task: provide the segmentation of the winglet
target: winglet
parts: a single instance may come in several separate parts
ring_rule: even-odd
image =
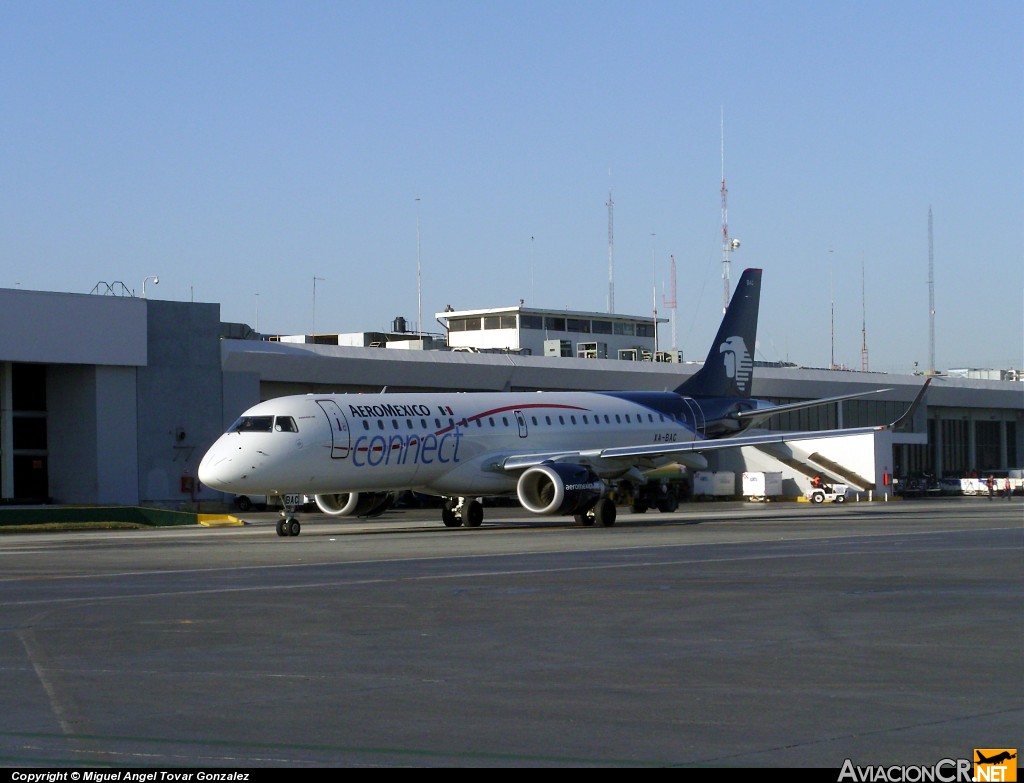
[[[909,431],[914,416],[924,398],[932,379],[929,377],[925,381],[914,400],[909,407],[906,412],[888,426],[888,429],[895,431]]]

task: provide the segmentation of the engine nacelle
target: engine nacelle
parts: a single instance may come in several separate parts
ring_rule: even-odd
[[[320,494],[315,496],[316,505],[323,513],[332,516],[347,516],[372,517],[382,513],[393,504],[395,498],[394,493],[342,493],[338,494]]]
[[[570,515],[584,513],[593,507],[608,491],[607,485],[589,467],[576,464],[546,462],[525,470],[517,482],[517,493],[519,501],[526,510],[540,515]]]

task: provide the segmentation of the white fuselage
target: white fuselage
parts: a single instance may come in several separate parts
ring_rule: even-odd
[[[501,463],[510,456],[605,449],[609,447],[689,442],[700,436],[691,417],[674,411],[693,402],[670,393],[649,393],[634,397],[615,393],[539,392],[531,393],[483,393],[339,394],[288,396],[267,401],[250,408],[210,449],[199,466],[199,479],[209,487],[227,492],[260,494],[368,492],[409,489],[444,495],[495,495],[515,492],[516,476],[505,471]]]

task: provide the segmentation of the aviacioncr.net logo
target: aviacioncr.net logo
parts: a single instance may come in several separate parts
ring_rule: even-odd
[[[931,766],[884,765],[868,766],[855,766],[850,759],[845,759],[838,778],[839,783],[966,783],[973,780],[971,775],[973,764],[969,759],[947,759],[942,760]]]

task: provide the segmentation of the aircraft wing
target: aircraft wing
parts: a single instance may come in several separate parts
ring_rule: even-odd
[[[605,460],[622,461],[665,458],[685,453],[704,452],[774,443],[781,443],[811,439],[841,437],[890,430],[900,430],[910,421],[923,399],[930,382],[930,377],[925,382],[915,399],[906,412],[890,424],[853,428],[803,432],[769,433],[676,443],[661,443],[605,448],[518,455],[506,457],[501,463],[501,467],[508,471],[523,470],[547,461],[562,462],[576,461],[597,464]]]
[[[826,430],[809,432],[774,433],[723,438],[711,440],[699,440],[682,443],[662,443],[606,448],[518,455],[506,457],[501,463],[501,467],[508,471],[517,471],[547,462],[580,462],[594,464],[607,460],[622,461],[663,458],[686,453],[699,453],[772,443],[782,443],[800,440],[861,434],[889,429],[887,425],[839,430]]]
[[[738,412],[732,415],[737,419],[742,420],[746,419],[758,423],[765,419],[778,414],[862,397],[891,391],[891,387],[872,390],[809,400],[760,408],[754,410]]]

